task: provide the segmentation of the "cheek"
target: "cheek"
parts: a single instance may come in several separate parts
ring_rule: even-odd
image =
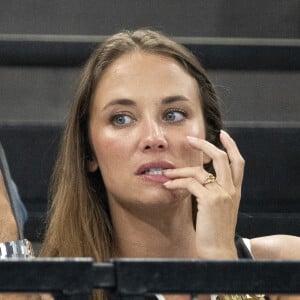
[[[188,135],[196,137],[203,139],[205,139],[205,129],[204,124],[201,123],[203,122],[195,123],[191,124],[190,129],[189,127],[185,135]]]
[[[180,155],[184,160],[184,165],[187,166],[198,166],[203,165],[203,155],[202,151],[195,149],[190,146],[187,141],[184,141],[181,146],[181,151]]]
[[[205,131],[204,126],[200,123],[196,122],[187,127],[185,129],[180,136],[179,136],[177,131],[177,136],[178,148],[180,152],[179,155],[180,157],[184,158],[186,167],[187,166],[195,166],[202,165],[203,163],[203,157],[202,152],[191,147],[187,140],[186,136],[192,136],[197,137],[203,139],[205,139]]]
[[[101,134],[95,135],[92,136],[94,151],[101,172],[105,172],[107,170],[116,170],[116,166],[120,167],[120,162],[125,161],[128,156],[129,146],[130,146],[129,139],[124,139],[124,137],[121,137],[108,131],[109,132],[102,131]]]
[[[202,122],[202,118],[198,118],[200,119],[196,119],[188,123],[187,126],[185,126],[181,132],[182,137],[186,142],[187,140],[186,136],[191,136],[203,139],[205,139],[205,126],[203,120]],[[177,135],[178,133],[180,131],[177,131]]]

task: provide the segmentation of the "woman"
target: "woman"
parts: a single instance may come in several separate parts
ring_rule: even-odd
[[[225,216],[228,230],[226,237],[222,231],[225,241],[216,237],[218,245],[206,245],[231,252],[231,256],[235,255],[234,232],[243,172],[243,160],[232,140],[222,132],[221,139],[229,149],[235,174],[234,184],[226,153],[211,145],[221,146],[219,138],[222,125],[216,96],[213,88],[197,60],[185,49],[157,33],[149,31],[137,31],[133,33],[122,33],[114,36],[95,51],[85,68],[62,142],[62,148],[56,165],[53,188],[53,206],[51,210],[51,219],[42,254],[53,256],[60,255],[91,256],[100,261],[110,258],[114,253],[121,242],[120,238],[128,235],[118,233],[119,227],[113,223],[119,221],[124,211],[130,210],[129,221],[135,220],[134,215],[140,215],[143,223],[153,222],[152,226],[165,226],[166,218],[174,219],[175,213],[192,211],[192,201],[184,201],[193,192],[185,186],[173,186],[179,180],[163,184],[175,177],[189,178],[198,177],[192,188],[205,192],[208,188],[222,194],[216,183],[211,183],[204,189],[198,182],[203,182],[208,173],[204,171],[203,164],[208,163],[215,154],[221,157],[215,161],[218,180],[226,185],[225,195],[234,198],[225,204],[230,211],[231,216]],[[201,226],[201,237],[211,240],[210,223],[222,225],[223,206],[218,216],[215,210],[213,217],[203,211],[203,218],[209,218],[206,222],[208,228]],[[185,216],[189,222],[183,220],[176,224],[176,232],[190,238],[195,234],[191,216]],[[154,163],[153,169],[179,169],[166,171],[162,174],[150,176],[137,176],[141,165]],[[143,195],[147,200],[122,201],[118,198],[139,197]],[[160,216],[158,221],[152,218],[165,207],[164,211],[168,216]],[[188,135],[207,139],[210,143],[198,140],[188,140]],[[124,78],[114,78],[122,69],[124,63]],[[101,146],[101,137],[114,136],[114,139],[106,139]],[[153,151],[152,142],[157,144],[158,151]],[[189,226],[189,231],[183,230],[183,224]],[[141,142],[145,143],[145,150],[141,149]],[[172,119],[167,122],[165,114]],[[144,154],[135,154],[134,150],[139,151]],[[112,201],[112,192],[117,200]],[[140,209],[135,214],[131,209]],[[164,132],[171,133],[170,139]],[[214,236],[220,231],[214,229]],[[225,249],[219,244],[225,242]],[[168,151],[176,151],[172,156]],[[114,209],[119,210],[115,217]],[[64,237],[66,230],[70,235]],[[186,171],[188,174],[177,173]],[[101,153],[101,149],[108,151]],[[212,205],[214,199],[208,203]],[[168,223],[167,230],[171,230]],[[70,249],[70,244],[75,246]]]
[[[49,224],[41,252],[41,256],[91,256],[97,261],[103,261],[113,257],[158,257],[238,260],[237,249],[235,245],[235,230],[243,177],[244,161],[233,139],[223,129],[217,98],[213,87],[197,59],[187,50],[159,33],[148,30],[118,33],[108,39],[94,52],[84,68],[79,86],[67,123],[53,178],[52,191],[52,204],[49,216]],[[299,259],[300,241],[295,237],[281,236],[251,239],[251,252],[256,259]],[[166,299],[189,299],[184,296],[166,296]],[[102,299],[103,295],[95,295],[95,299]]]

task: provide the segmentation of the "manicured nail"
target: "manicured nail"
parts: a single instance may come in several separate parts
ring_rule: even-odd
[[[168,187],[170,185],[171,181],[168,181],[162,184],[166,187]]]
[[[163,172],[163,174],[167,175],[168,174],[170,170],[173,170],[171,169],[164,169]]]
[[[192,142],[197,142],[198,140],[198,138],[191,136],[187,136],[187,138],[190,142],[194,143]]]
[[[222,129],[219,131],[224,135],[228,137],[230,137],[230,136],[227,132]]]

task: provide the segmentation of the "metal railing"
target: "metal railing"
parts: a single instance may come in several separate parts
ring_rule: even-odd
[[[128,299],[141,300],[147,294],[163,293],[174,294],[205,294],[232,293],[237,294],[241,293],[254,294],[300,294],[300,261],[253,261],[249,260],[231,261],[211,261],[160,259],[118,259],[105,263],[94,263],[90,258],[76,258],[70,259],[58,258],[21,260],[9,259],[0,261],[0,292],[52,292],[57,299],[88,299],[93,289],[105,289],[109,295],[109,299]]]

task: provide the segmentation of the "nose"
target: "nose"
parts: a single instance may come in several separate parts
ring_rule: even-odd
[[[143,151],[162,151],[168,148],[168,143],[163,129],[157,122],[153,121],[148,121],[143,128],[141,135],[142,135],[140,146],[141,145],[142,152]]]

